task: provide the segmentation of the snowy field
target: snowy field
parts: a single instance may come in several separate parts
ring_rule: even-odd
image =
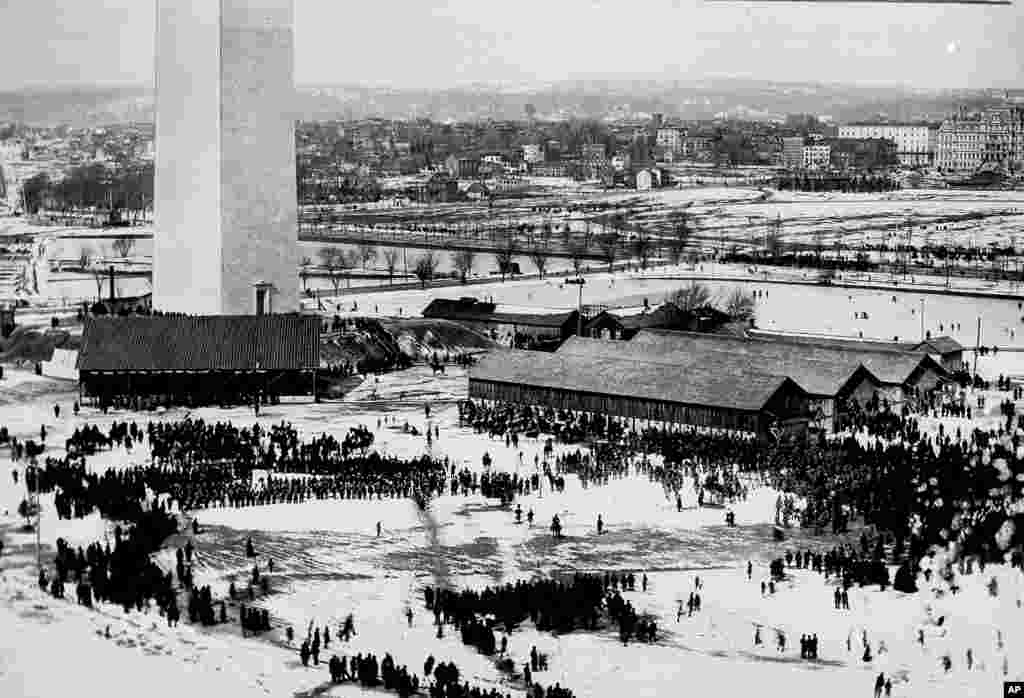
[[[821,243],[829,253],[838,245],[848,250],[869,246],[905,244],[907,220],[913,221],[912,245],[959,246],[987,249],[991,244],[1021,249],[1020,229],[1024,216],[1024,193],[1011,191],[907,190],[877,194],[814,193],[764,190],[750,187],[688,187],[647,192],[629,191],[609,192],[575,186],[547,186],[535,196],[520,200],[497,200],[493,209],[479,203],[436,204],[428,208],[361,210],[353,214],[360,220],[376,219],[381,226],[393,221],[399,228],[422,223],[466,223],[480,227],[551,223],[557,231],[563,224],[580,233],[597,213],[565,213],[566,206],[602,205],[604,214],[622,212],[630,225],[638,223],[656,231],[664,228],[671,213],[685,210],[694,224],[699,238],[693,245],[706,251],[736,245],[741,249],[760,248],[768,223],[782,217],[782,239],[788,243]],[[113,229],[104,237],[97,237],[97,230],[56,227],[34,227],[19,219],[0,220],[0,234],[31,233],[37,235],[35,265],[42,297],[72,301],[95,296],[95,285],[89,276],[47,273],[50,260],[76,260],[84,250],[96,258],[112,258],[112,242],[121,232]],[[127,278],[118,281],[120,295],[136,295],[150,290],[145,279]],[[148,263],[152,253],[152,240],[139,239],[130,255],[135,262]],[[478,254],[474,274],[485,276],[497,269],[492,255]],[[321,243],[299,242],[300,257],[309,257],[316,266]],[[453,270],[450,254],[441,252],[438,272],[445,276]],[[383,248],[378,248],[376,258],[369,263],[368,270],[384,273]],[[535,266],[525,253],[515,259],[525,273],[536,273]],[[327,278],[312,277],[308,286],[317,289],[331,288]],[[551,260],[549,271],[569,269],[568,260]],[[423,250],[406,249],[410,270]],[[354,277],[352,287],[381,282]],[[134,234],[152,234],[149,226],[129,229]],[[405,271],[405,260],[399,260],[398,272]]]
[[[750,282],[724,281],[703,281],[717,298],[724,298],[736,286],[758,292],[756,318],[759,329],[829,334],[887,340],[918,341],[928,332],[933,336],[950,335],[969,348],[977,345],[979,317],[981,319],[981,345],[1024,349],[1024,309],[1019,302],[1004,299],[777,284],[758,282],[753,274]],[[433,299],[468,295],[525,310],[559,312],[577,308],[579,287],[564,284],[560,279],[530,280],[475,285],[467,288],[444,288],[356,293],[337,299],[342,315],[418,316]],[[583,289],[583,304],[636,309],[647,300],[653,307],[663,302],[674,291],[689,283],[684,274],[661,269],[645,274],[590,274]],[[979,358],[978,369],[981,375],[1024,374],[1024,352],[1004,352]],[[736,275],[737,268],[705,263],[696,272],[705,276]]]
[[[441,497],[430,506],[434,523],[428,526],[411,502],[332,500],[197,512],[204,531],[197,539],[197,584],[210,584],[219,597],[233,578],[243,584],[251,563],[243,555],[244,538],[252,536],[263,572],[267,555],[273,557],[272,594],[255,604],[269,609],[276,629],[259,640],[239,638],[235,626],[201,630],[186,625],[170,630],[156,614],[128,614],[106,605],[93,612],[40,594],[34,584],[34,535],[15,532],[14,511],[23,492],[8,475],[13,466],[5,449],[0,451],[0,511],[6,549],[0,563],[0,696],[121,695],[180,696],[183,691],[207,696],[357,695],[358,687],[326,685],[327,668],[301,667],[295,647],[286,647],[283,627],[293,625],[299,636],[310,621],[335,627],[352,612],[358,634],[347,644],[336,639],[322,657],[331,653],[388,652],[418,674],[427,655],[455,661],[469,682],[521,697],[523,684],[510,684],[489,660],[463,644],[449,625],[438,640],[422,601],[423,586],[444,582],[474,588],[559,572],[624,570],[648,573],[650,589],[624,594],[638,610],[658,619],[659,642],[622,644],[611,630],[557,636],[536,631],[529,622],[510,635],[509,652],[521,667],[533,645],[550,656],[550,670],[534,675],[545,686],[559,682],[580,697],[667,696],[700,688],[731,696],[757,693],[852,697],[867,696],[879,670],[893,678],[893,696],[1000,696],[1004,657],[1010,679],[1024,678],[1024,574],[999,567],[963,579],[961,594],[937,598],[927,588],[912,596],[870,587],[851,589],[851,611],[834,611],[831,586],[815,573],[793,570],[774,595],[763,599],[759,588],[770,560],[789,548],[827,549],[837,540],[793,529],[785,544],[771,539],[775,493],[761,488],[736,507],[737,527],[724,527],[722,508],[696,508],[692,491],[684,491],[681,513],[658,485],[639,475],[585,488],[570,474],[565,493],[542,492],[517,500],[537,514],[533,526],[516,524],[512,511],[480,497]],[[430,452],[479,471],[483,453],[491,454],[494,469],[531,473],[543,442],[523,438],[519,450],[457,426],[456,400],[465,397],[465,373],[456,370],[436,380],[421,367],[365,381],[340,403],[274,405],[256,417],[248,410],[195,410],[193,416],[245,425],[293,422],[305,437],[324,432],[341,435],[358,423],[374,429],[379,449],[402,456]],[[83,413],[71,418],[68,385],[13,373],[9,378],[22,392],[19,402],[0,403],[0,421],[21,438],[31,438],[45,422],[54,452],[76,425],[89,422],[105,428],[113,419],[181,419],[184,409],[140,415]],[[61,522],[45,496],[41,538],[48,549],[59,535],[75,546],[109,536],[109,525],[97,517]],[[140,460],[142,448],[130,453],[120,449],[90,458],[91,469],[118,468]],[[676,622],[676,611],[698,576],[703,580],[703,610]],[[796,646],[802,633],[819,634],[820,660],[801,660]],[[436,424],[441,434],[431,445],[402,431],[405,422],[420,430]],[[546,525],[556,512],[564,523],[565,539],[552,541]],[[861,662],[864,631],[876,658]],[[776,628],[788,637],[785,653],[775,650]],[[1000,596],[990,597],[984,585],[995,574]],[[603,514],[608,533],[595,535],[596,515]],[[949,652],[953,670],[945,675],[939,660]],[[754,627],[761,626],[764,646],[753,646]],[[963,661],[969,647],[976,663],[969,672]],[[173,549],[160,554],[164,564],[173,564]],[[411,628],[403,617],[407,606],[415,612]],[[754,562],[753,580],[745,578],[746,561]],[[59,420],[52,413],[54,401],[65,407]],[[917,644],[917,629],[925,632],[925,647]]]

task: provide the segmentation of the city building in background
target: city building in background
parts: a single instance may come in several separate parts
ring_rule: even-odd
[[[936,127],[928,124],[898,123],[853,123],[838,126],[838,137],[842,139],[885,139],[895,143],[895,152],[900,164],[910,166],[930,166],[933,162]]]

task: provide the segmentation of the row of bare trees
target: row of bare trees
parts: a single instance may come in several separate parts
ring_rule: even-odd
[[[109,268],[104,266],[104,252],[102,248],[95,250],[88,246],[81,246],[76,264],[80,270],[92,276],[97,288],[97,301],[103,298],[103,285],[108,280]],[[130,257],[135,248],[136,238],[129,236],[117,236],[111,242],[111,252],[114,257],[122,260]]]
[[[706,284],[694,282],[684,286],[669,294],[666,300],[687,312],[707,307],[714,307],[728,315],[732,320],[744,322],[754,319],[756,312],[756,303],[752,294],[748,291],[741,287],[735,287],[723,297],[717,297]]]
[[[635,225],[628,245],[631,256],[638,260],[642,269],[646,269],[654,255],[664,251],[671,263],[678,264],[682,259],[694,233],[686,211],[675,212],[670,222],[670,232],[667,237],[655,238],[646,227]],[[551,255],[550,242],[554,232],[550,225],[540,227],[535,235],[530,235],[530,243],[523,249],[511,231],[494,254],[502,282],[512,272],[515,258],[524,254],[531,260],[541,278],[545,277]],[[361,244],[347,252],[336,246],[324,246],[318,252],[320,267],[337,294],[344,280],[352,281],[350,271],[360,265],[365,272],[369,263],[377,259],[377,248],[369,244]],[[623,247],[622,222],[617,221],[607,226],[593,238],[600,252],[601,258],[611,273]],[[580,275],[589,251],[588,237],[573,236],[566,225],[561,231],[575,273]],[[435,251],[428,251],[413,261],[412,274],[424,285],[435,278],[440,264],[440,257]],[[474,268],[476,253],[471,250],[459,250],[452,253],[452,264],[459,279],[465,284]],[[397,249],[388,247],[381,254],[391,284],[396,271],[399,253]],[[313,272],[313,261],[307,257],[302,260],[300,273],[305,291]]]

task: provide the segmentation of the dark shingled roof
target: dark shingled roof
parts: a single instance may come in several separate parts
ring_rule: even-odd
[[[447,299],[434,299],[422,312],[422,317],[467,322],[484,322],[496,324],[543,327],[560,328],[576,316],[576,311],[557,313],[530,313],[496,312],[494,304],[466,299],[455,300]]]
[[[681,368],[715,371],[729,371],[741,366],[746,371],[790,378],[811,395],[835,397],[861,366],[861,361],[846,357],[838,361],[805,356],[798,352],[792,352],[787,356],[764,355],[757,351],[758,345],[750,346],[752,341],[725,335],[723,341],[715,343],[715,338],[724,336],[687,333],[672,333],[696,339],[690,347],[683,343],[676,345],[670,342],[657,343],[650,341],[620,341],[570,337],[557,352],[589,358],[602,355],[626,359],[663,363]]]
[[[963,346],[956,340],[949,336],[939,336],[924,341],[915,346],[916,350],[932,352],[942,355],[959,352],[963,352]]]
[[[487,381],[604,395],[651,400],[677,404],[714,407],[746,411],[759,411],[785,384],[802,393],[800,388],[788,378],[749,371],[743,364],[735,364],[727,370],[688,369],[662,363],[598,356],[585,358],[569,354],[505,350],[490,353],[470,369],[470,380]]]
[[[77,368],[84,371],[197,371],[215,370],[240,371],[260,369],[269,370],[311,370],[319,367],[319,317],[288,315],[264,315],[260,316],[154,316],[103,318],[89,318],[85,321]]]
[[[762,330],[750,330],[748,333],[751,338],[762,340],[793,344],[819,346],[861,351],[878,352],[886,351],[893,352],[935,353],[944,354],[953,353],[964,350],[961,344],[951,337],[945,335],[920,342],[893,342],[836,336],[808,335],[798,335]]]
[[[732,356],[744,355],[759,370],[780,375],[787,375],[809,392],[816,395],[835,395],[845,380],[837,384],[845,372],[847,380],[861,364],[882,384],[902,385],[908,382],[913,373],[923,364],[941,374],[946,374],[943,368],[925,354],[872,349],[868,347],[853,349],[751,338],[732,337],[727,335],[656,330],[643,330],[631,341],[655,345],[660,351],[681,354],[723,353]]]

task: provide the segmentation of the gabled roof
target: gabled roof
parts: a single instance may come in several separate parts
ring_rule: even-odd
[[[862,365],[857,360],[827,361],[816,358],[803,357],[796,353],[787,357],[760,354],[750,341],[727,336],[718,342],[719,335],[674,332],[670,334],[696,338],[692,345],[642,341],[619,341],[572,337],[562,344],[557,353],[571,354],[588,360],[596,356],[604,356],[666,364],[682,369],[726,372],[738,370],[790,378],[810,395],[835,397]],[[641,330],[643,334],[655,330]]]
[[[886,351],[891,352],[907,352],[912,350],[917,344],[876,340],[867,340],[851,337],[805,334],[794,334],[756,329],[748,330],[748,335],[753,339],[789,344],[823,347],[829,347],[839,349],[854,349],[859,351],[874,352]]]
[[[956,340],[948,336],[942,336],[929,339],[914,346],[915,350],[922,350],[942,355],[959,352],[963,352],[963,346]]]
[[[703,367],[688,369],[668,364],[603,356],[590,357],[585,360],[571,354],[505,350],[490,353],[470,369],[470,380],[486,381],[543,388],[559,389],[591,394],[651,400],[676,404],[714,407],[753,412],[762,410],[777,392],[784,388],[804,393],[792,379],[750,371],[745,365],[735,365],[726,370],[707,371]]]
[[[482,302],[471,298],[457,299],[434,299],[422,312],[423,317],[468,322],[486,322],[496,324],[559,328],[576,317],[576,311],[548,313],[504,312],[494,310],[496,306],[492,303]]]
[[[77,368],[86,371],[194,371],[217,370],[237,371],[254,370],[311,370],[319,367],[319,317],[297,315],[229,316],[169,316],[89,318],[85,321]]]
[[[944,370],[925,354],[882,350],[848,350],[836,347],[782,342],[717,334],[682,332],[663,330],[642,330],[633,338],[632,343],[652,345],[659,351],[677,360],[681,356],[717,353],[735,357],[743,356],[760,370],[790,377],[810,393],[816,395],[835,395],[861,364],[882,384],[900,385],[907,383],[922,363],[942,374]]]
[[[894,352],[909,352],[946,354],[964,350],[961,344],[951,337],[946,335],[919,342],[893,342],[836,336],[785,333],[761,330],[751,330],[747,332],[752,338],[785,343],[840,348],[860,351],[877,352],[885,351]]]

